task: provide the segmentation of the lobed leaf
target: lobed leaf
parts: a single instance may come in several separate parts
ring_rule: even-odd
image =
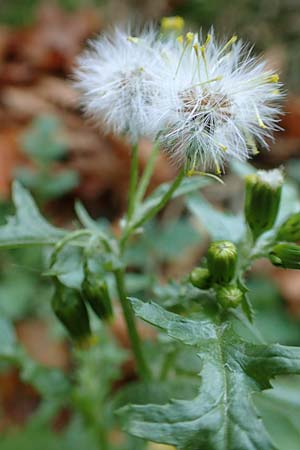
[[[279,374],[300,373],[300,348],[277,345],[257,345],[244,341],[228,326],[216,323],[212,319],[196,320],[187,319],[166,311],[155,303],[144,303],[136,299],[131,299],[132,306],[137,316],[163,330],[170,336],[193,347],[201,362],[200,378],[201,382],[198,395],[193,400],[173,400],[163,405],[130,405],[121,409],[120,413],[125,429],[130,433],[141,438],[172,445],[182,450],[255,450],[271,450],[275,449],[252,401],[252,393],[271,387],[270,379]]]
[[[0,227],[0,247],[15,247],[37,245],[53,245],[64,236],[66,232],[49,224],[42,216],[29,192],[24,189],[20,183],[16,182],[13,185],[13,200],[16,210],[15,216],[9,217],[6,224]]]

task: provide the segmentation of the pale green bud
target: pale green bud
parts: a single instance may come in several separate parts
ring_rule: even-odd
[[[209,271],[211,275],[212,280],[216,283],[223,284],[227,284],[234,278],[237,264],[237,250],[234,244],[228,241],[216,241],[211,244],[208,250],[207,257],[207,262]]]
[[[273,265],[281,267],[287,269],[300,269],[300,245],[292,243],[279,243],[274,246],[272,250],[269,254],[269,258]]]
[[[193,269],[193,270],[190,275],[190,281],[193,285],[194,286],[200,289],[207,289],[210,287],[211,283],[211,276],[209,270],[205,268],[201,268],[200,267]]]
[[[295,213],[288,218],[281,226],[278,231],[277,238],[279,240],[284,241],[295,242],[300,241],[300,213],[298,212],[299,213]]]
[[[271,229],[275,222],[278,212],[280,201],[283,182],[283,175],[281,169],[275,169],[268,171],[261,170],[254,174],[248,175],[245,179],[246,184],[245,203],[245,217],[255,239],[267,230]]]
[[[237,286],[225,286],[217,290],[217,300],[219,304],[225,308],[234,308],[238,307],[241,302],[242,302],[244,294]]]

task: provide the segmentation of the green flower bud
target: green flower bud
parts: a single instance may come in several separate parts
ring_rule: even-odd
[[[300,241],[300,213],[295,213],[289,217],[281,226],[278,231],[277,238],[277,240],[287,241],[291,242],[295,242]]]
[[[255,239],[267,230],[271,229],[275,222],[278,212],[280,201],[283,182],[283,175],[281,169],[275,169],[268,171],[259,170],[256,174],[252,174],[246,177],[245,210],[245,217]]]
[[[87,278],[83,281],[82,290],[82,294],[83,298],[91,307],[95,313],[99,318],[104,320],[112,317],[113,313],[112,305],[107,285],[105,281],[98,281],[92,282]]]
[[[273,265],[281,267],[287,269],[300,269],[300,245],[292,243],[279,243],[274,246],[272,250],[269,254],[269,258]]]
[[[217,291],[217,300],[219,304],[221,304],[222,307],[227,308],[234,308],[238,307],[241,302],[242,302],[244,294],[241,289],[240,289],[236,286],[224,286]]]
[[[65,327],[73,339],[80,341],[84,341],[89,337],[91,333],[88,314],[86,307],[79,293],[73,289],[67,289],[58,283],[52,301],[52,308],[56,316]]]
[[[198,268],[193,269],[193,270],[190,275],[190,281],[193,285],[194,286],[200,289],[207,289],[210,287],[211,283],[211,276],[209,270],[205,268],[198,267]]]
[[[223,284],[228,284],[232,280],[235,275],[236,268],[237,264],[237,250],[234,244],[228,241],[216,241],[211,244],[208,250],[207,257],[208,268],[211,275],[212,280],[216,283]]]

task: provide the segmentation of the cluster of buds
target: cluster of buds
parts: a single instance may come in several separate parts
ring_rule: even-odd
[[[77,290],[67,288],[57,281],[54,295],[52,299],[52,309],[57,317],[66,329],[71,337],[79,344],[83,346],[88,345],[93,342],[87,305],[92,309],[97,316],[102,320],[109,320],[113,314],[112,304],[109,293],[107,283],[103,280],[99,281],[91,280],[87,274],[83,283],[81,292]]]
[[[220,305],[224,308],[235,308],[242,302],[244,294],[235,283],[236,272],[238,259],[237,247],[232,243],[228,241],[216,241],[211,244],[208,250],[207,257],[207,268],[198,267],[193,270],[190,275],[190,282],[196,287],[200,289],[207,289],[212,288],[215,290],[218,303]]]

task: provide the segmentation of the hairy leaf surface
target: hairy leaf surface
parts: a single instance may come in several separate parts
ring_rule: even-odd
[[[136,299],[130,299],[137,316],[163,330],[171,337],[193,347],[201,361],[201,369],[200,374],[201,382],[198,395],[193,400],[172,400],[164,405],[129,405],[120,410],[125,429],[133,435],[154,441],[174,445],[179,449],[193,450],[270,450],[275,448],[271,442],[252,400],[251,394],[271,387],[270,379],[279,374],[300,373],[300,349],[278,345],[257,345],[244,341],[228,326],[216,323],[211,319],[191,320],[166,311],[155,303],[144,303]]]

